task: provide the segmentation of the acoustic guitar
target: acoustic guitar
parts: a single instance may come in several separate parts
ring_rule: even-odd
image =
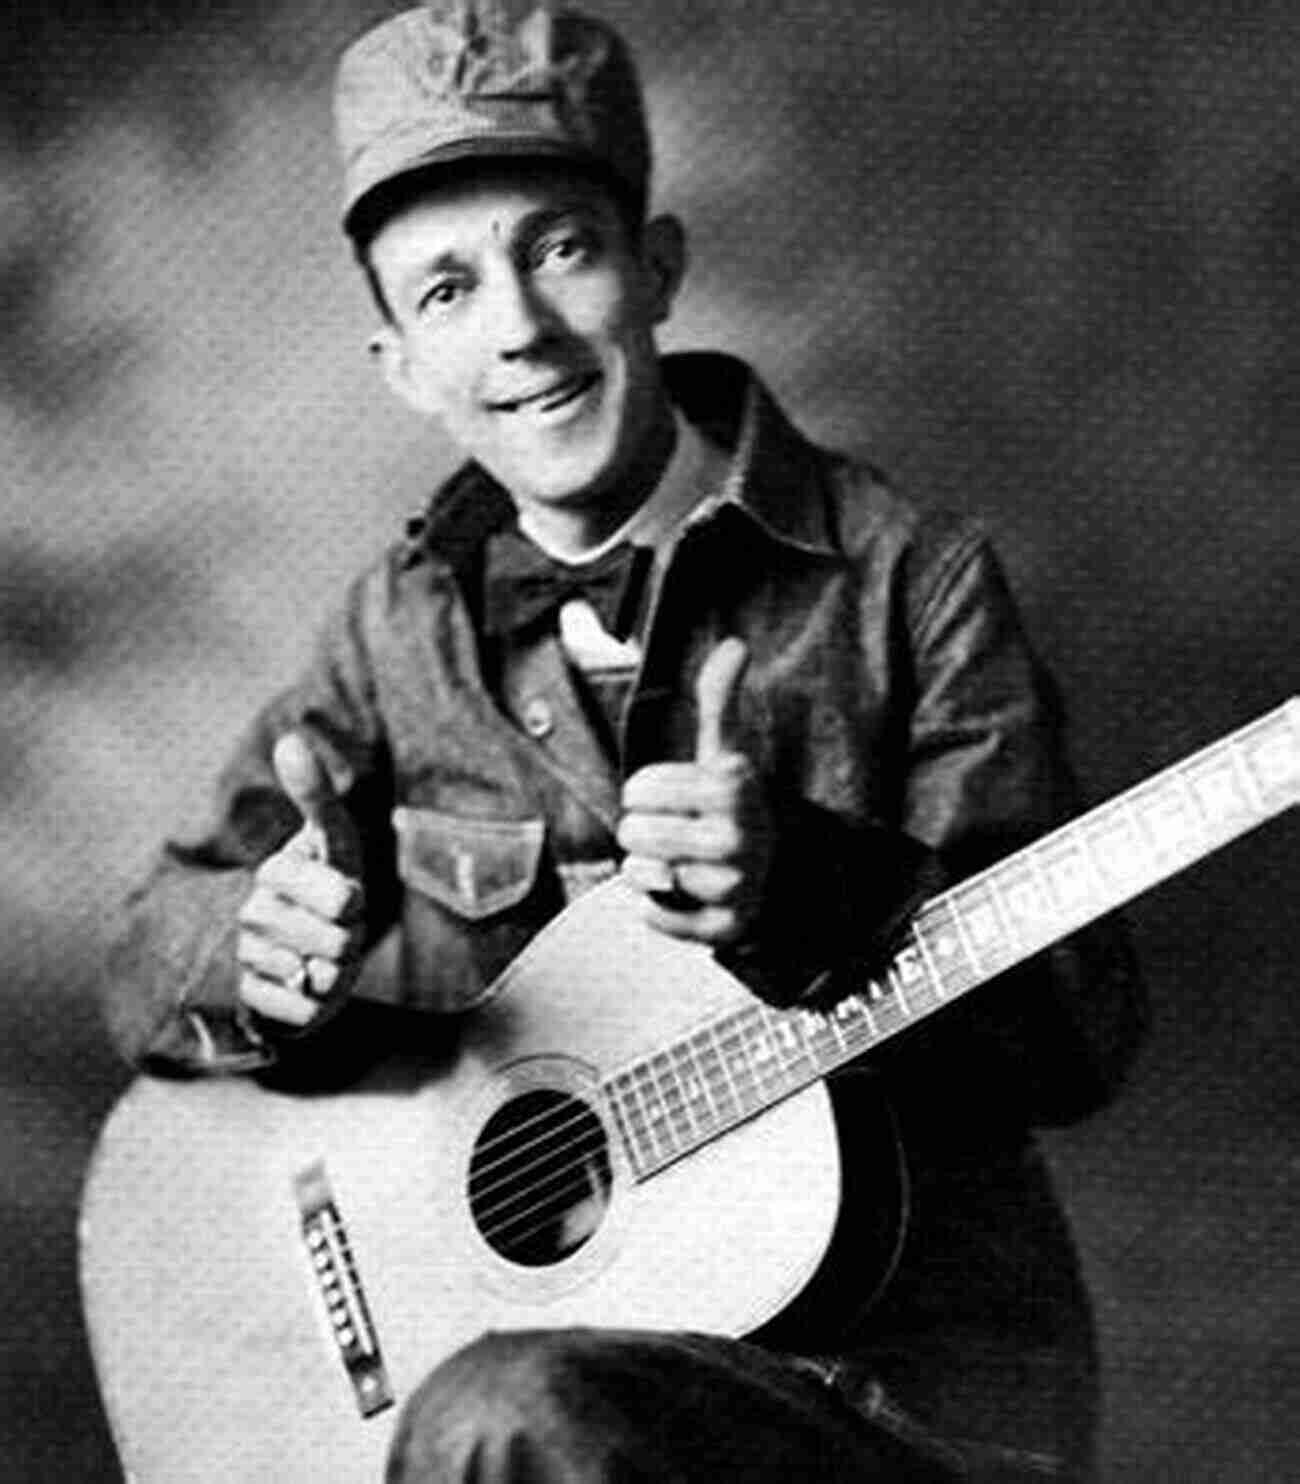
[[[348,1090],[317,1096],[273,1090],[250,1079],[136,1080],[109,1116],[91,1164],[82,1204],[81,1275],[91,1346],[106,1409],[127,1477],[138,1484],[330,1484],[379,1480],[398,1405],[433,1366],[484,1331],[578,1324],[751,1333],[795,1302],[821,1265],[836,1226],[843,1186],[826,1077],[1009,968],[1300,800],[1300,699],[1293,700],[925,904],[890,969],[827,1013],[774,1010],[754,999],[703,950],[645,928],[632,893],[615,879],[578,899],[534,939],[451,1040],[391,1056]]]

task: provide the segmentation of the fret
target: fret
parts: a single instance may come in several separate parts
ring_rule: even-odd
[[[631,1069],[642,1101],[648,1112],[649,1132],[653,1145],[662,1146],[664,1153],[670,1155],[677,1152],[672,1130],[660,1090],[647,1064],[643,1062]]]
[[[1211,828],[1213,821],[1201,797],[1193,787],[1183,765],[1178,765],[1167,770],[1165,775],[1171,786],[1177,789],[1184,802],[1190,819],[1195,822],[1193,827],[1198,838],[1202,836]]]
[[[1077,824],[1071,827],[1074,839],[1088,878],[1091,884],[1091,909],[1093,913],[1098,913],[1106,908],[1112,900],[1110,884],[1100,856],[1088,831]]]
[[[909,941],[894,959],[892,969],[896,972],[910,1009],[917,1014],[924,1014],[943,1002],[941,993],[934,985],[931,974],[917,941],[915,928]]]
[[[826,1014],[818,1011],[806,1010],[799,1012],[805,1036],[805,1041],[819,1068],[825,1069],[835,1061],[842,1049],[842,1044],[838,1031],[830,1022]]]
[[[964,981],[975,966],[963,939],[948,898],[942,895],[926,906],[927,929],[932,917],[941,919],[934,923],[934,931],[926,935],[932,960],[938,969],[945,995],[960,993],[967,987]]]
[[[1036,950],[1046,940],[1055,922],[1055,910],[1044,880],[1030,852],[1023,852],[999,869],[1000,899],[1011,924],[1014,936],[1026,951]]]
[[[848,1048],[839,1019],[834,1010],[822,1014],[822,1023],[834,1038],[835,1046],[832,1054],[837,1062],[841,1059]]]
[[[679,1141],[689,1141],[694,1131],[694,1121],[677,1076],[675,1067],[669,1053],[665,1051],[655,1054],[651,1063],[656,1082],[662,1091],[666,1108]]]
[[[803,1034],[804,1016],[798,1012],[780,1012],[764,1006],[764,1013],[791,1083],[797,1085],[816,1073],[818,1069],[816,1060]]]
[[[710,1128],[716,1120],[716,1112],[713,1100],[710,1096],[707,1082],[696,1065],[688,1043],[679,1043],[673,1048],[676,1076],[697,1131]]]
[[[1071,831],[1063,836],[1050,837],[1035,848],[1041,869],[1051,891],[1061,918],[1072,921],[1091,908],[1096,892],[1095,879],[1088,859]]]
[[[985,882],[988,893],[998,917],[1004,942],[1007,946],[1008,963],[1014,963],[1023,956],[1026,944],[1024,936],[1018,928],[1006,894],[1005,873],[1000,869],[989,873]]]
[[[747,1012],[742,1035],[748,1061],[754,1073],[758,1092],[764,1103],[771,1103],[785,1088],[781,1062],[760,1005],[756,1005]]]
[[[623,1097],[619,1087],[619,1078],[615,1076],[607,1080],[604,1091],[607,1108],[622,1142],[623,1147],[631,1159],[634,1155],[632,1135],[626,1111],[623,1105]]]
[[[1249,767],[1244,748],[1240,742],[1233,742],[1230,748],[1230,753],[1236,772],[1249,799],[1256,817],[1263,818],[1268,812],[1268,807],[1257,779]]]
[[[737,1040],[737,1017],[731,1016],[724,1022],[725,1030],[722,1036],[717,1035],[720,1027],[714,1026],[715,1039],[718,1043],[723,1065],[735,1098],[739,1115],[746,1116],[758,1108],[754,1071],[749,1064],[743,1039]]]
[[[868,1048],[877,1038],[876,1028],[870,1011],[864,999],[857,995],[850,995],[840,1000],[833,1009],[833,1016],[836,1024],[842,1032],[846,1052],[856,1054]]]
[[[1009,949],[1004,933],[1001,917],[990,887],[983,881],[977,881],[959,886],[949,893],[951,909],[961,931],[968,954],[982,976],[995,972],[1007,962]]]
[[[1259,729],[1259,734],[1242,739],[1242,752],[1244,760],[1256,781],[1265,810],[1269,812],[1287,801],[1293,802],[1300,783],[1300,748],[1292,736],[1285,715],[1277,718],[1277,726]]]
[[[928,904],[913,923],[912,936],[923,968],[926,987],[933,993],[935,1006],[944,1002],[948,999],[948,992],[930,943],[926,924],[929,916]]]
[[[1119,900],[1131,893],[1139,882],[1145,882],[1151,869],[1147,841],[1139,826],[1136,814],[1127,800],[1121,800],[1085,816],[1083,831],[1090,847],[1091,857],[1111,900]]]
[[[876,1024],[877,1039],[883,1039],[901,1029],[911,1021],[911,1014],[902,985],[902,976],[894,964],[884,971],[884,980],[874,979],[867,986],[867,999]]]
[[[1172,861],[1185,857],[1196,837],[1196,821],[1190,817],[1187,801],[1181,792],[1158,781],[1140,789],[1131,797],[1139,821],[1147,836],[1161,870],[1167,870]]]
[[[723,1126],[730,1124],[739,1116],[742,1107],[712,1026],[707,1026],[692,1038],[693,1044],[699,1044],[698,1060],[707,1084],[712,1090],[713,1099]]]
[[[630,1073],[624,1072],[615,1080],[619,1088],[616,1105],[622,1110],[627,1131],[626,1140],[629,1155],[639,1174],[654,1164],[654,1149],[648,1126],[639,1106],[640,1101],[635,1082]]]
[[[1258,819],[1258,811],[1237,767],[1232,747],[1220,746],[1214,748],[1192,760],[1187,766],[1185,776],[1215,834],[1230,837]]]
[[[905,1019],[910,1019],[911,1013],[907,992],[900,963],[897,958],[889,967],[887,971],[887,978],[891,995],[894,1003],[898,1006]]]

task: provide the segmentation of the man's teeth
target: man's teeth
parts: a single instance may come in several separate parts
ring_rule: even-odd
[[[587,389],[593,379],[589,376],[574,376],[543,392],[501,403],[501,409],[511,413],[530,407],[534,407],[541,411],[551,411],[566,403]]]

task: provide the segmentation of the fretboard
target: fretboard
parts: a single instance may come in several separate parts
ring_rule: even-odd
[[[1182,870],[1300,800],[1300,697],[1294,699],[925,903],[914,919],[905,943],[886,971],[824,1012],[775,1010],[759,1001],[709,1021],[670,1045],[618,1069],[601,1086],[636,1179],[643,1179],[870,1050],[989,980]]]

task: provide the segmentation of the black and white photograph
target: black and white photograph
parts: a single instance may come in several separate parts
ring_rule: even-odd
[[[1286,0],[576,0],[12,0],[0,55],[0,1216],[5,1314],[0,1479],[112,1484],[1286,1484],[1300,1477],[1300,995],[1296,995],[1300,678],[1300,12]]]

